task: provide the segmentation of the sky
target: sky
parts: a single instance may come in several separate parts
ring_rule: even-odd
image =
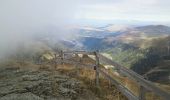
[[[4,54],[8,53],[18,46],[17,44],[29,41],[33,37],[39,35],[49,34],[54,34],[57,39],[64,38],[72,36],[71,30],[67,30],[68,26],[71,26],[75,24],[94,24],[101,25],[101,23],[110,24],[117,24],[121,23],[122,24],[126,23],[139,22],[141,24],[140,22],[157,22],[157,24],[166,24],[170,22],[170,0],[0,0],[0,56]]]
[[[21,27],[27,27],[36,29],[40,26],[44,27],[51,26],[56,26],[58,27],[70,24],[75,22],[75,21],[79,22],[80,25],[82,21],[83,22],[90,22],[94,23],[98,21],[106,21],[110,22],[119,21],[126,21],[130,23],[130,22],[135,21],[152,22],[169,23],[170,21],[170,0],[0,0],[0,26],[5,28],[8,27],[16,29],[17,25],[18,26],[20,30]],[[118,23],[120,22],[115,22]]]
[[[120,20],[133,21],[137,20],[138,21],[142,21],[147,22],[147,21],[151,22],[155,22],[166,23],[170,22],[170,0],[99,0],[95,0],[95,1],[91,3],[90,1],[85,4],[79,5],[79,9],[77,12],[75,17],[78,19],[91,20]],[[94,0],[90,0],[92,1]]]
[[[20,44],[25,43],[31,41],[35,36],[48,35],[55,35],[56,40],[63,37],[65,38],[72,34],[66,34],[71,31],[67,30],[65,26],[70,24],[70,22],[73,18],[74,13],[76,9],[75,8],[76,3],[72,2],[75,0],[0,0],[0,58],[8,54],[13,53],[18,46]]]

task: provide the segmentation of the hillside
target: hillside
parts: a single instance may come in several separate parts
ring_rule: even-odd
[[[88,90],[84,84],[79,80],[72,78],[67,75],[62,74],[60,71],[44,70],[25,70],[14,68],[7,68],[3,69],[0,69],[0,80],[1,78],[0,85],[0,100],[74,100],[100,100],[99,98],[95,96],[95,94]]]
[[[152,45],[153,44],[149,44],[152,43],[153,38],[154,39],[164,38],[170,35],[170,27],[161,25],[150,25],[148,26],[136,27],[127,31],[123,32],[124,33],[116,37],[116,40],[120,41],[124,43],[129,43],[141,48],[146,48]]]
[[[21,55],[12,56],[7,59],[6,62],[1,63],[1,67],[0,72],[1,70],[0,79],[1,77],[0,85],[4,87],[0,88],[1,92],[0,93],[0,99],[4,100],[5,99],[10,100],[11,98],[20,99],[25,99],[46,100],[56,99],[67,100],[113,100],[111,99],[117,100],[121,99],[122,100],[126,100],[127,98],[121,94],[119,90],[102,76],[99,77],[100,83],[100,88],[96,87],[95,81],[95,70],[91,70],[84,68],[76,69],[82,65],[63,64],[63,65],[59,62],[54,63],[54,50],[57,54],[57,49],[59,54],[56,55],[57,57],[60,56],[61,48],[55,49],[50,49],[49,45],[43,46],[37,46],[33,49],[24,48],[20,49],[17,54]],[[120,75],[115,72],[109,69],[108,72],[114,79],[121,82],[121,83],[132,91],[135,91],[135,94],[138,95],[139,88],[138,86],[134,87],[136,83],[126,77]],[[70,61],[79,61],[86,64],[95,63],[93,59],[89,59],[87,55],[82,56],[83,59],[78,58],[74,54],[72,59],[69,55],[65,55],[66,59]],[[132,50],[136,50],[136,48],[130,47],[127,45],[117,44],[117,49],[115,53],[117,55],[121,47],[123,49],[120,51],[127,51],[132,52]],[[152,98],[159,98],[155,94]],[[124,53],[120,52],[120,56],[122,54],[126,57]],[[129,58],[134,54],[130,54]],[[39,49],[43,51],[36,51]],[[126,63],[129,63],[128,59]],[[10,85],[6,85],[7,82]],[[147,98],[151,98],[148,95]],[[101,68],[104,69],[103,65]],[[35,51],[38,53],[33,53]],[[120,64],[124,64],[123,62]],[[112,59],[115,61],[117,60]],[[135,52],[138,53],[140,52]]]
[[[106,53],[113,57],[111,59],[127,67],[132,69],[138,73],[138,74],[145,75],[145,73],[149,72],[156,67],[160,63],[163,61],[162,56],[167,54],[168,47],[168,43],[170,40],[168,36],[170,35],[170,27],[162,25],[147,25],[149,26],[144,26],[127,28],[126,30],[122,29],[121,33],[119,29],[119,31],[117,35],[113,34],[113,35],[110,34],[109,36],[98,33],[96,33],[92,30],[90,30],[94,32],[94,36],[92,35],[89,37],[80,37],[79,42],[82,43],[82,48],[86,50],[90,50],[94,51],[95,50],[99,50],[104,53]],[[162,83],[166,83],[165,81],[169,82],[169,80],[167,80],[169,76],[169,71],[168,74],[164,75],[163,74],[159,74],[160,80],[162,76]],[[95,34],[101,35],[105,37],[95,37]],[[107,27],[111,27],[112,25],[110,26],[100,27],[100,29],[104,29]],[[157,77],[153,80],[156,81]],[[166,62],[164,65],[167,66]],[[152,80],[154,77],[153,75]],[[151,80],[151,77],[149,76]],[[163,73],[165,72],[160,72]]]
[[[99,89],[95,87],[94,80],[94,70],[85,70],[80,69],[80,77],[76,76],[77,71],[74,65],[65,65],[65,67],[57,66],[57,70],[53,69],[56,67],[53,62],[49,62],[55,58],[54,53],[59,53],[63,50],[77,50],[84,49],[89,51],[93,51],[98,50],[106,55],[114,61],[134,71],[143,76],[147,79],[160,84],[161,87],[169,87],[170,82],[169,79],[170,74],[169,67],[169,56],[165,56],[168,52],[167,46],[170,39],[168,36],[168,32],[165,32],[163,37],[161,34],[162,30],[159,34],[153,34],[154,32],[159,31],[165,28],[164,26],[146,26],[142,27],[138,27],[124,31],[119,32],[115,36],[115,32],[104,35],[104,37],[100,37],[101,33],[95,33],[99,35],[97,37],[94,35],[89,36],[83,35],[78,38],[70,40],[65,40],[63,39],[57,40],[52,36],[39,37],[39,38],[35,40],[28,43],[24,43],[18,47],[18,49],[10,56],[6,60],[0,62],[1,64],[0,85],[1,85],[0,100],[13,98],[19,99],[28,98],[40,100],[48,100],[52,98],[59,98],[69,100],[70,98],[80,100],[85,100],[91,98],[91,100],[110,100],[111,97],[116,99],[121,98],[126,100],[127,99],[115,88],[114,84],[109,90],[108,87],[110,83],[101,77],[100,81],[102,86],[105,87]],[[117,74],[112,76],[118,80],[125,82],[125,85],[137,91],[137,89],[133,87],[131,82],[127,78],[121,77],[115,72]],[[150,28],[161,28],[159,29],[155,29],[150,35],[146,32],[151,32]],[[135,40],[128,42],[130,41],[126,37],[134,39]],[[135,33],[129,31],[133,30],[139,30]],[[89,30],[95,32],[93,28]],[[13,84],[11,86],[5,83]],[[73,88],[69,87],[73,84]],[[109,71],[114,71],[114,69],[112,70],[109,69]],[[102,29],[106,27],[100,27]],[[59,54],[55,55],[59,57]],[[28,82],[30,84],[27,86]],[[113,93],[115,95],[110,95]],[[144,46],[140,45],[143,44]],[[142,37],[145,36],[145,38]]]
[[[80,68],[78,74],[77,72],[77,68],[75,65],[64,63],[66,64],[57,63],[57,67],[53,62],[49,62],[49,60],[48,59],[40,58],[44,62],[36,60],[34,61],[33,62],[27,59],[23,60],[22,63],[18,62],[17,62],[15,58],[9,58],[11,59],[7,61],[0,64],[0,100],[54,100],[109,100],[113,99],[116,100],[120,99],[123,100],[127,100],[115,87],[114,85],[110,85],[110,83],[106,80],[102,78],[100,78],[100,84],[101,88],[96,87],[95,82],[95,70],[90,70],[85,68],[81,68],[80,64],[79,66]],[[89,61],[95,63],[91,60],[89,60],[84,58],[83,61],[84,63],[88,63]],[[76,58],[70,58],[73,60],[79,60]],[[50,56],[48,52],[48,56],[52,57]],[[47,55],[47,52],[46,54],[43,55]]]

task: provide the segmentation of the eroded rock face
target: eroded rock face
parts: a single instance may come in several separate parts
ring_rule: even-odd
[[[59,72],[55,71],[22,71],[17,70],[3,69],[4,70],[0,70],[0,100],[85,100],[87,99],[83,99],[82,94],[86,92],[87,92],[80,81],[77,80],[65,75],[61,75]],[[94,100],[94,96],[93,98],[90,100]]]

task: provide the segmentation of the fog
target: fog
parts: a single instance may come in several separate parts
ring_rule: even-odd
[[[0,3],[0,58],[4,57],[4,56],[13,52],[18,46],[18,44],[24,43],[30,41],[36,36],[47,34],[49,35],[51,34],[55,35],[56,39],[63,37],[71,36],[71,32],[66,28],[72,23],[72,21],[74,18],[74,14],[76,11],[77,3],[72,0],[1,0]]]
[[[102,21],[109,20],[109,22],[117,20],[128,20],[128,22],[135,19],[135,21],[139,19],[145,21],[145,20],[149,21],[150,19],[154,19],[158,21],[163,21],[169,19],[169,0],[150,0],[146,2],[143,2],[139,0],[121,0],[123,1],[117,0],[0,0],[0,58],[4,56],[13,52],[18,46],[18,44],[24,43],[32,41],[32,38],[43,35],[53,35],[56,39],[67,38],[74,36],[74,31],[70,30],[70,26],[77,24],[81,25],[83,21],[85,22],[91,21],[93,24]],[[136,4],[135,9],[133,8]],[[147,9],[148,10],[144,10],[144,8]]]

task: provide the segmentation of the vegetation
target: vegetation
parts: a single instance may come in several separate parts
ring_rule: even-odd
[[[144,58],[144,54],[141,52],[140,51],[131,49],[127,50],[123,50],[120,48],[114,48],[110,50],[107,52],[111,55],[113,60],[129,68],[138,61],[143,58]]]

